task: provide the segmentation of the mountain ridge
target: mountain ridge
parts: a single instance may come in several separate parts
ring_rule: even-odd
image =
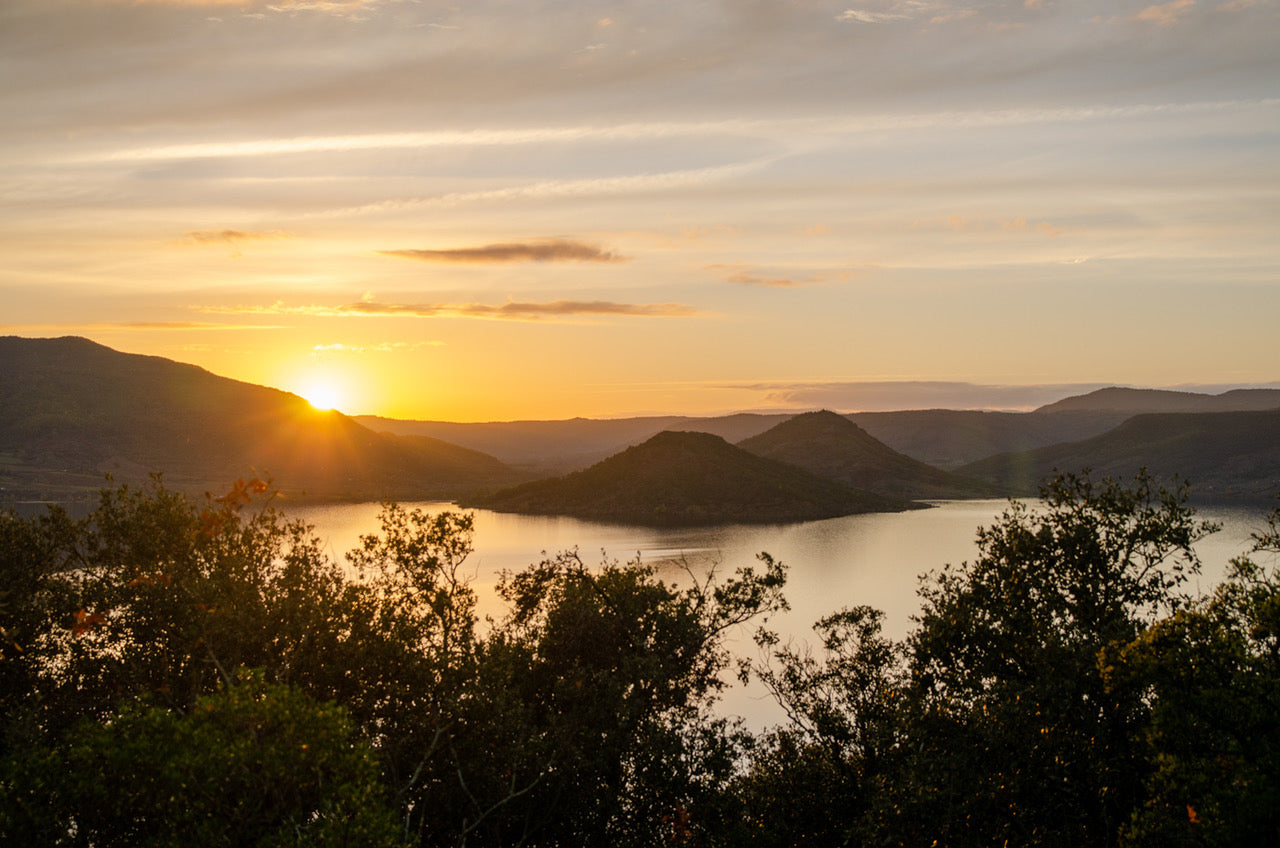
[[[1192,484],[1191,497],[1204,501],[1273,502],[1280,490],[1280,409],[1269,410],[1189,413],[1147,413],[1131,417],[1111,431],[1089,439],[1026,451],[1000,454],[961,468],[962,473],[1005,486],[1018,495],[1034,494],[1038,480],[1055,471],[1079,472],[1087,469],[1098,476],[1127,477],[1142,469],[1167,480],[1175,476]]]
[[[988,497],[1000,495],[1000,489],[992,484],[959,476],[931,466],[900,453],[872,436],[848,417],[826,410],[798,415],[762,433],[739,442],[738,446],[757,455],[791,464],[823,477],[860,489],[882,495],[913,500]]]
[[[284,494],[324,499],[442,496],[469,487],[515,481],[521,476],[493,457],[424,436],[400,438],[371,431],[341,413],[316,411],[302,398],[283,391],[214,375],[203,368],[158,357],[123,353],[79,337],[33,340],[0,336],[0,483],[10,498],[40,491],[85,493],[101,486],[107,472],[128,483],[160,471],[170,485],[186,490],[221,489],[239,475],[272,474]]]
[[[742,523],[785,523],[830,518],[865,512],[919,509],[922,505],[854,490],[790,465],[759,457],[710,433],[664,431],[586,469],[560,477],[532,482],[460,503],[503,512],[572,516],[580,519],[643,526],[691,526]]]

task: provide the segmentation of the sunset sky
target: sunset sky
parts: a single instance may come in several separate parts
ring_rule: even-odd
[[[0,12],[0,335],[83,335],[114,348],[195,363],[219,374],[309,395],[327,393],[344,412],[462,421],[826,407],[846,411],[929,406],[1023,408],[1101,385],[1224,387],[1276,383],[1280,368],[1280,0],[1107,0],[938,0],[650,2],[347,0],[3,0]]]

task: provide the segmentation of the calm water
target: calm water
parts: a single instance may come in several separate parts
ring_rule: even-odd
[[[948,564],[974,559],[976,528],[992,524],[1008,504],[1003,500],[945,502],[932,509],[892,514],[874,514],[779,526],[742,526],[657,530],[590,523],[568,518],[523,516],[476,510],[473,556],[467,562],[481,600],[481,614],[501,615],[502,609],[492,590],[502,571],[516,571],[558,551],[576,548],[587,564],[598,564],[604,556],[621,561],[639,560],[661,566],[663,576],[678,580],[682,572],[671,563],[680,557],[701,569],[714,562],[726,573],[753,562],[762,550],[790,566],[786,593],[793,610],[773,623],[783,635],[798,640],[809,638],[813,621],[844,606],[867,604],[886,611],[886,635],[904,637],[919,606],[916,594],[920,575]],[[1229,559],[1249,549],[1250,535],[1264,527],[1266,509],[1203,508],[1198,516],[1223,523],[1223,529],[1197,546],[1205,568],[1197,583],[1206,592],[1219,582]],[[313,523],[335,559],[357,545],[360,535],[377,531],[378,503],[291,507],[288,513]],[[735,690],[725,698],[725,712],[744,716],[757,727],[779,720],[776,709],[756,692]],[[449,503],[403,504],[430,513],[456,508]],[[743,650],[755,651],[744,633],[739,640]]]

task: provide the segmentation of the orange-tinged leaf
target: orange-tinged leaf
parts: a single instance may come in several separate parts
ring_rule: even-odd
[[[105,621],[105,615],[101,612],[88,613],[85,609],[82,608],[75,613],[75,620],[72,627],[72,636],[79,637]]]

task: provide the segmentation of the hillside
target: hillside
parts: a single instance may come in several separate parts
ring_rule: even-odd
[[[64,497],[102,486],[106,472],[125,482],[161,471],[170,485],[191,490],[222,490],[239,475],[271,474],[284,493],[320,498],[440,497],[479,485],[509,484],[520,478],[494,457],[425,437],[400,438],[371,431],[341,413],[316,411],[303,398],[281,391],[219,377],[197,367],[160,358],[121,353],[81,338],[27,339],[0,337],[0,481],[6,499]]]
[[[1130,414],[1121,412],[1088,410],[1042,414],[1037,412],[1030,413],[935,409],[851,414],[847,416],[872,436],[895,450],[934,467],[955,472],[960,466],[1003,452],[1027,450],[1098,435],[1120,424]]]
[[[1238,389],[1215,395],[1179,391],[1110,387],[1082,395],[1070,397],[1037,409],[1036,413],[1054,413],[1084,411],[1108,411],[1125,413],[1130,416],[1145,413],[1174,412],[1205,412],[1260,411],[1280,408],[1280,389]]]
[[[529,483],[463,504],[507,512],[567,515],[589,520],[649,526],[706,525],[728,523],[786,523],[877,511],[900,511],[918,506],[905,501],[859,492],[794,467],[758,457],[712,434],[665,431],[585,470],[558,478]]]
[[[997,486],[940,470],[898,452],[874,438],[847,417],[828,411],[800,414],[761,434],[739,442],[738,446],[756,455],[799,467],[817,475],[856,488],[886,496],[907,499],[938,499],[988,497],[1001,494]]]
[[[1034,494],[1037,480],[1055,470],[1078,471],[1088,468],[1097,476],[1129,477],[1143,466],[1156,475],[1166,478],[1176,474],[1193,484],[1192,495],[1201,500],[1270,502],[1280,493],[1280,410],[1248,412],[1191,413],[1160,413],[1135,416],[1110,432],[1087,440],[1021,452],[1003,454],[963,467],[960,472],[1024,494]]]
[[[596,419],[578,418],[559,420],[463,423],[389,419],[376,416],[356,416],[356,420],[373,430],[402,435],[414,434],[430,436],[490,454],[511,465],[540,470],[551,476],[585,468],[630,446],[639,444],[665,430],[689,430],[717,435],[732,443],[764,431],[788,418],[788,414],[765,415],[741,413],[720,417],[658,416],[615,419]]]

